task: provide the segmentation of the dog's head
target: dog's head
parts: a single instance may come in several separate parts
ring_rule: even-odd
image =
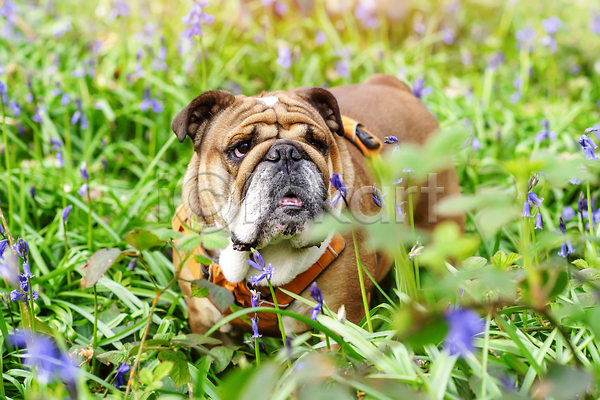
[[[337,101],[331,93],[321,88],[300,88],[290,92],[264,93],[257,97],[235,96],[225,91],[209,91],[195,98],[172,122],[172,128],[181,142],[189,135],[194,145],[194,153],[184,180],[183,203],[190,215],[195,215],[202,221],[229,229],[235,250],[248,250],[252,247],[261,248],[287,239],[293,248],[306,248],[319,243],[307,233],[310,223],[321,216],[329,207],[327,199],[332,196],[334,190],[327,179],[334,173],[339,174],[348,186],[353,178],[350,172],[345,173],[342,163],[348,156],[342,144],[343,128]]]

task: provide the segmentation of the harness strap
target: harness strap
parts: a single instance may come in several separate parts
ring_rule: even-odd
[[[375,157],[382,151],[382,142],[375,136],[365,129],[361,123],[353,119],[346,116],[342,116],[342,121],[344,129],[344,137],[353,144],[367,157]]]

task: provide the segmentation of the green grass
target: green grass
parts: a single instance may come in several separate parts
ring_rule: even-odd
[[[242,6],[235,0],[212,3],[206,10],[216,19],[182,56],[177,46],[185,26],[180,22],[193,3],[157,2],[131,5],[130,15],[109,19],[111,2],[19,2],[15,18],[0,18],[0,66],[7,71],[0,79],[8,88],[8,100],[20,104],[20,116],[7,103],[3,108],[0,207],[13,238],[24,238],[29,244],[29,263],[39,300],[34,302],[35,330],[52,337],[80,368],[78,398],[123,398],[127,389],[114,389],[116,370],[124,361],[137,371],[126,394],[130,398],[282,399],[295,398],[378,399],[597,398],[600,394],[600,332],[598,236],[576,210],[580,192],[591,205],[598,195],[598,161],[586,161],[577,141],[586,128],[600,122],[599,36],[589,29],[595,10],[586,2],[463,2],[456,12],[449,12],[449,3],[402,2],[404,14],[399,21],[380,15],[380,28],[366,30],[350,8],[343,13],[327,12],[319,1],[316,10],[303,17],[293,6],[283,17],[253,0]],[[372,165],[383,187],[392,186],[402,168],[412,168],[417,179],[439,166],[439,159],[451,156],[465,197],[442,208],[444,212],[467,212],[466,234],[443,224],[430,237],[420,233],[424,252],[411,261],[406,256],[416,239],[409,227],[377,224],[366,228],[371,244],[397,256],[385,294],[376,290],[370,311],[371,333],[366,319],[357,325],[339,321],[338,311],[326,308],[316,323],[301,315],[315,330],[293,338],[287,351],[277,338],[267,338],[259,366],[255,357],[254,342],[227,348],[208,338],[190,334],[187,306],[174,280],[171,252],[173,235],[166,231],[180,199],[181,181],[192,151],[189,141],[178,144],[169,122],[188,102],[207,89],[224,89],[248,95],[270,90],[361,82],[376,71],[397,76],[410,84],[422,74],[434,91],[422,99],[438,119],[443,132],[422,148],[403,145],[395,157]],[[23,364],[25,351],[11,348],[7,336],[15,328],[31,328],[31,304],[8,301],[0,306],[0,399],[68,398],[68,388],[57,380],[47,384]],[[474,339],[475,350],[463,359],[448,353],[442,344],[449,328],[443,313],[454,306],[474,309],[481,317],[485,331]],[[545,200],[540,208],[545,230],[533,230],[534,219],[520,217],[531,176],[540,178],[533,191]],[[554,54],[541,43],[543,19],[556,15],[564,22],[555,37],[559,50]],[[537,32],[534,51],[517,50],[515,32],[529,26]],[[146,87],[165,107],[161,113],[139,110]],[[288,45],[294,57],[289,71],[277,65],[278,47]],[[82,162],[88,163],[90,201],[76,192],[84,182],[78,171]],[[556,235],[564,206],[573,206],[576,215],[566,223],[567,236]],[[90,126],[70,125],[78,97]],[[102,265],[98,252],[85,271],[81,268],[100,249],[112,249],[117,258]],[[349,54],[349,75],[341,77],[335,70],[345,48]],[[60,138],[65,166],[59,169],[50,138]],[[543,119],[558,138],[535,141]],[[576,251],[565,259],[556,254],[568,238]],[[153,68],[162,46],[166,47],[166,70]],[[53,92],[57,82],[72,101],[66,106]],[[489,68],[489,59],[501,51],[506,59],[495,69]],[[523,81],[519,102],[511,102],[516,78]],[[453,44],[443,43],[445,26],[456,33]],[[73,77],[72,72],[95,67],[93,76]],[[64,229],[61,214],[66,205],[74,206]],[[31,120],[37,107],[45,107],[41,123]],[[138,229],[155,234],[141,238],[125,234]],[[480,140],[480,150],[464,144],[468,137]],[[89,269],[107,271],[100,279],[90,278]],[[13,287],[6,281],[0,291],[6,300]],[[419,36],[412,27],[419,20],[427,31]],[[314,42],[318,30],[328,37],[321,46]],[[72,28],[59,37],[53,35],[69,22]],[[567,181],[575,176],[582,182],[574,186]],[[133,257],[138,258],[131,271],[127,267]],[[421,266],[417,281],[414,260]]]

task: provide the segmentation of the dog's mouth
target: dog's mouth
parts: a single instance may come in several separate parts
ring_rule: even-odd
[[[301,209],[304,205],[304,203],[297,197],[292,193],[290,192],[288,193],[287,193],[279,200],[278,205],[280,207],[287,207],[291,209]]]

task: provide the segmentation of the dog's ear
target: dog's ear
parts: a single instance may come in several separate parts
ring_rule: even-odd
[[[344,136],[344,129],[338,103],[333,94],[325,89],[317,87],[311,87],[307,88],[300,88],[296,90],[297,95],[313,106],[323,118],[331,131],[341,136]]]
[[[227,91],[221,90],[215,90],[206,92],[197,97],[174,118],[171,124],[171,128],[177,136],[179,142],[183,142],[188,134],[194,143],[196,136],[201,135],[210,123],[212,118],[225,108],[233,104],[235,100],[235,96]]]

